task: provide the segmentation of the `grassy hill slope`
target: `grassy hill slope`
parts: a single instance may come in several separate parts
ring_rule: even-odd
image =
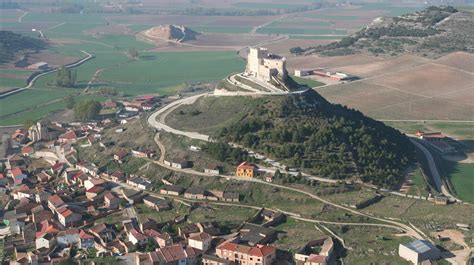
[[[359,179],[379,186],[390,187],[397,185],[402,179],[404,169],[414,158],[414,150],[408,139],[397,131],[365,116],[360,112],[329,103],[312,89],[305,93],[285,96],[250,97],[227,97],[219,98],[209,97],[198,100],[195,104],[181,107],[174,111],[167,119],[167,123],[177,128],[208,133],[220,141],[238,143],[285,163],[290,166],[300,168],[317,175],[338,179]]]

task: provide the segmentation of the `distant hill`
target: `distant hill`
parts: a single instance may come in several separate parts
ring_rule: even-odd
[[[175,41],[180,42],[191,40],[195,40],[197,35],[201,34],[197,32],[184,26],[172,25],[161,25],[149,29],[144,31],[139,34],[143,37],[150,40],[157,40],[162,39]]]
[[[189,106],[181,106],[166,118],[169,125],[186,129],[210,133],[217,141],[237,143],[262,153],[291,167],[300,168],[313,174],[335,179],[347,179],[360,180],[384,187],[392,187],[401,182],[406,166],[414,161],[414,150],[412,144],[404,135],[382,123],[366,117],[360,112],[330,103],[312,89],[304,93],[285,96],[245,97],[209,97],[201,99]],[[202,150],[210,150],[217,159],[222,159],[224,150],[216,150],[216,145]]]
[[[15,57],[18,52],[25,51],[37,51],[45,48],[46,44],[43,40],[14,33],[11,31],[0,30],[0,63],[6,63],[12,61]]]
[[[305,49],[299,49],[296,47],[291,50],[298,52],[307,54],[316,53],[328,56],[334,56],[361,53],[395,55],[403,53],[410,53],[435,58],[451,52],[461,51],[474,53],[474,13],[470,12],[461,12],[451,6],[445,7],[437,7],[433,6],[421,11],[396,17],[384,17],[375,19],[370,25],[350,36],[344,38],[337,42]]]

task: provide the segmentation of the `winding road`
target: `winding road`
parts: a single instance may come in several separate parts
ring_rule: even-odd
[[[219,177],[241,181],[255,182],[258,183],[303,194],[311,198],[332,206],[357,215],[362,216],[381,222],[388,224],[382,226],[391,226],[405,232],[408,236],[419,239],[427,238],[419,229],[397,221],[375,216],[358,211],[354,209],[337,204],[322,198],[309,192],[294,188],[273,183],[269,183],[259,179],[249,178],[244,178],[227,175],[217,176],[189,169],[178,169],[167,166],[163,162],[166,150],[164,145],[159,140],[159,135],[156,135],[155,140],[161,151],[160,159],[157,161],[150,160],[159,165],[170,170],[195,175],[211,177]],[[201,97],[211,95],[209,94],[202,94],[180,99],[169,104],[158,110],[149,116],[148,121],[149,124],[156,129],[188,137],[194,139],[209,141],[209,136],[194,132],[187,132],[174,129],[164,123],[167,114],[183,104],[191,104]],[[295,215],[294,216],[296,218],[302,218]],[[313,220],[313,222],[321,222],[317,221]],[[373,226],[373,223],[368,224]]]

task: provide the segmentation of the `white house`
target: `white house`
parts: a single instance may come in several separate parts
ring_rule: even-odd
[[[74,245],[79,243],[80,241],[80,233],[79,229],[77,229],[71,228],[73,229],[68,229],[64,231],[60,231],[57,235],[57,240],[58,244],[67,246],[68,245]]]
[[[202,232],[197,234],[196,234],[189,237],[188,240],[188,244],[189,246],[200,250],[204,252],[208,250],[211,246],[212,237],[208,233],[204,232]]]
[[[56,244],[56,240],[53,234],[44,234],[43,236],[36,239],[35,241],[36,249],[47,248],[45,249],[50,249]]]

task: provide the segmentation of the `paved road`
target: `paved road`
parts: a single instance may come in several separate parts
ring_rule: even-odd
[[[39,74],[30,80],[30,82],[25,87],[14,89],[8,92],[1,94],[0,93],[0,98],[4,98],[9,96],[20,92],[24,90],[29,89],[33,86],[37,79],[47,74],[54,72],[58,70],[58,68],[54,68],[54,69],[49,70],[40,74]],[[70,64],[65,67],[69,68],[72,68],[78,66],[87,61],[91,59],[93,56],[89,53],[85,51],[81,50],[82,53],[86,54],[86,57],[74,63]]]
[[[418,239],[424,239],[423,235],[418,230],[410,226],[397,221],[371,215],[331,202],[313,194],[299,189],[266,182],[260,179],[248,178],[242,178],[234,176],[220,176],[229,179],[244,181],[255,182],[300,193],[329,205],[339,208],[357,215],[363,216],[382,222],[388,223],[397,227],[407,233],[407,235]],[[186,136],[190,135],[190,138],[199,137],[194,139],[204,138],[206,142],[209,137],[196,133],[179,131],[171,128],[160,121],[165,119],[162,117],[157,118],[160,114],[172,111],[172,108],[175,108],[184,103],[191,104],[201,97],[205,95],[201,94],[176,101],[162,108],[151,115],[148,120],[149,124],[158,129],[167,131],[172,133],[177,132],[177,134]],[[211,177],[213,176],[202,172],[198,172],[191,169],[177,169],[169,167],[158,161],[154,162],[170,170],[202,176],[207,176]],[[163,158],[166,151],[164,146],[159,144],[159,138],[155,137],[155,140],[160,148],[161,152],[160,160]]]
[[[441,176],[439,172],[433,157],[430,151],[417,140],[410,138],[410,140],[416,147],[422,151],[426,158],[429,166],[429,171],[430,169],[432,179],[438,191],[442,192],[442,194],[454,201],[463,202],[460,200],[452,195],[446,187],[441,178]]]

